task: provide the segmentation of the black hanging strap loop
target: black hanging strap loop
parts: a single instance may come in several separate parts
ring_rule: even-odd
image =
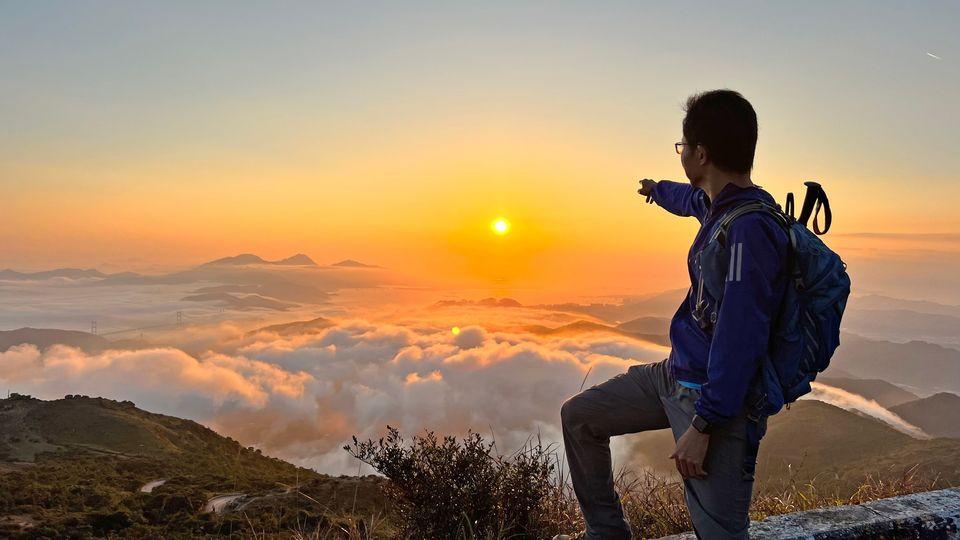
[[[795,218],[795,212],[794,214],[795,206],[795,202],[794,195],[791,191],[787,195],[785,206],[785,213],[791,217],[791,218]]]
[[[819,235],[825,234],[829,230],[832,220],[832,215],[829,205],[829,201],[824,190],[819,183],[811,181],[805,182],[807,189],[800,215],[796,220],[806,226],[812,214],[814,219],[813,220],[812,227],[815,233]],[[822,207],[824,211],[824,227],[822,231],[817,222],[817,218]]]
[[[817,235],[824,235],[829,229],[831,224],[832,218],[829,202],[825,193],[821,192],[822,198],[818,200],[815,213],[812,224],[814,231]],[[824,213],[824,226],[823,230],[820,230],[817,220],[821,207],[822,206]]]

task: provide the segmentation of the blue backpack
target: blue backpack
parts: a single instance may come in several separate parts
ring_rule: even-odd
[[[840,322],[850,291],[850,279],[846,271],[846,264],[817,237],[829,231],[832,217],[827,196],[817,182],[805,182],[807,190],[800,216],[795,219],[793,193],[787,194],[786,211],[761,201],[750,201],[739,205],[728,211],[721,220],[701,255],[701,267],[696,306],[706,306],[703,296],[704,287],[713,298],[721,299],[729,258],[724,242],[729,225],[738,217],[747,213],[761,211],[772,215],[790,237],[787,268],[791,278],[771,331],[768,354],[752,380],[746,399],[747,413],[747,436],[750,448],[744,462],[743,473],[745,479],[752,479],[760,440],[766,431],[766,419],[811,390],[811,382],[829,366],[830,359],[839,344]],[[824,229],[820,229],[817,220],[822,207],[824,211]],[[813,213],[813,232],[805,225]]]

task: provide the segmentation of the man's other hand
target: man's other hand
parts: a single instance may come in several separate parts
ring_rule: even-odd
[[[677,442],[675,451],[668,457],[675,460],[676,468],[683,478],[703,478],[708,473],[702,468],[709,442],[709,434],[700,433],[691,425]]]

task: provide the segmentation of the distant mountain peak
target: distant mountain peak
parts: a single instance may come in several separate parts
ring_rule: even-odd
[[[206,263],[201,266],[238,265],[252,265],[256,264],[271,265],[318,266],[309,256],[302,253],[298,253],[292,256],[276,261],[269,261],[257,255],[248,253],[240,254],[239,255],[221,258]]]
[[[487,306],[504,307],[522,307],[522,304],[516,300],[512,298],[505,297],[501,298],[488,297],[481,300],[476,303],[478,304]]]
[[[0,279],[11,280],[29,280],[33,279],[40,280],[55,278],[82,279],[83,278],[103,278],[107,275],[95,269],[65,268],[56,268],[58,269],[34,272],[20,272],[9,269],[0,270]]]
[[[506,297],[501,298],[489,297],[477,301],[465,299],[451,300],[440,300],[434,303],[431,307],[436,308],[440,308],[452,306],[473,306],[496,307],[524,307],[520,302],[512,298]]]
[[[364,268],[382,268],[379,266],[366,264],[352,259],[348,259],[332,264],[331,266],[341,267]]]
[[[245,253],[239,255],[221,258],[206,263],[203,265],[236,265],[259,264],[267,264],[267,261],[254,254]]]
[[[308,266],[317,266],[316,262],[314,261],[308,256],[302,253],[298,253],[292,256],[275,262],[275,264],[289,265]]]

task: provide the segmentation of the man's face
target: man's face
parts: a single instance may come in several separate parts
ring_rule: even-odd
[[[695,187],[699,187],[703,177],[704,166],[700,164],[703,152],[703,148],[699,146],[694,146],[683,144],[680,159],[686,175],[691,184]],[[680,141],[687,144],[685,135]]]

